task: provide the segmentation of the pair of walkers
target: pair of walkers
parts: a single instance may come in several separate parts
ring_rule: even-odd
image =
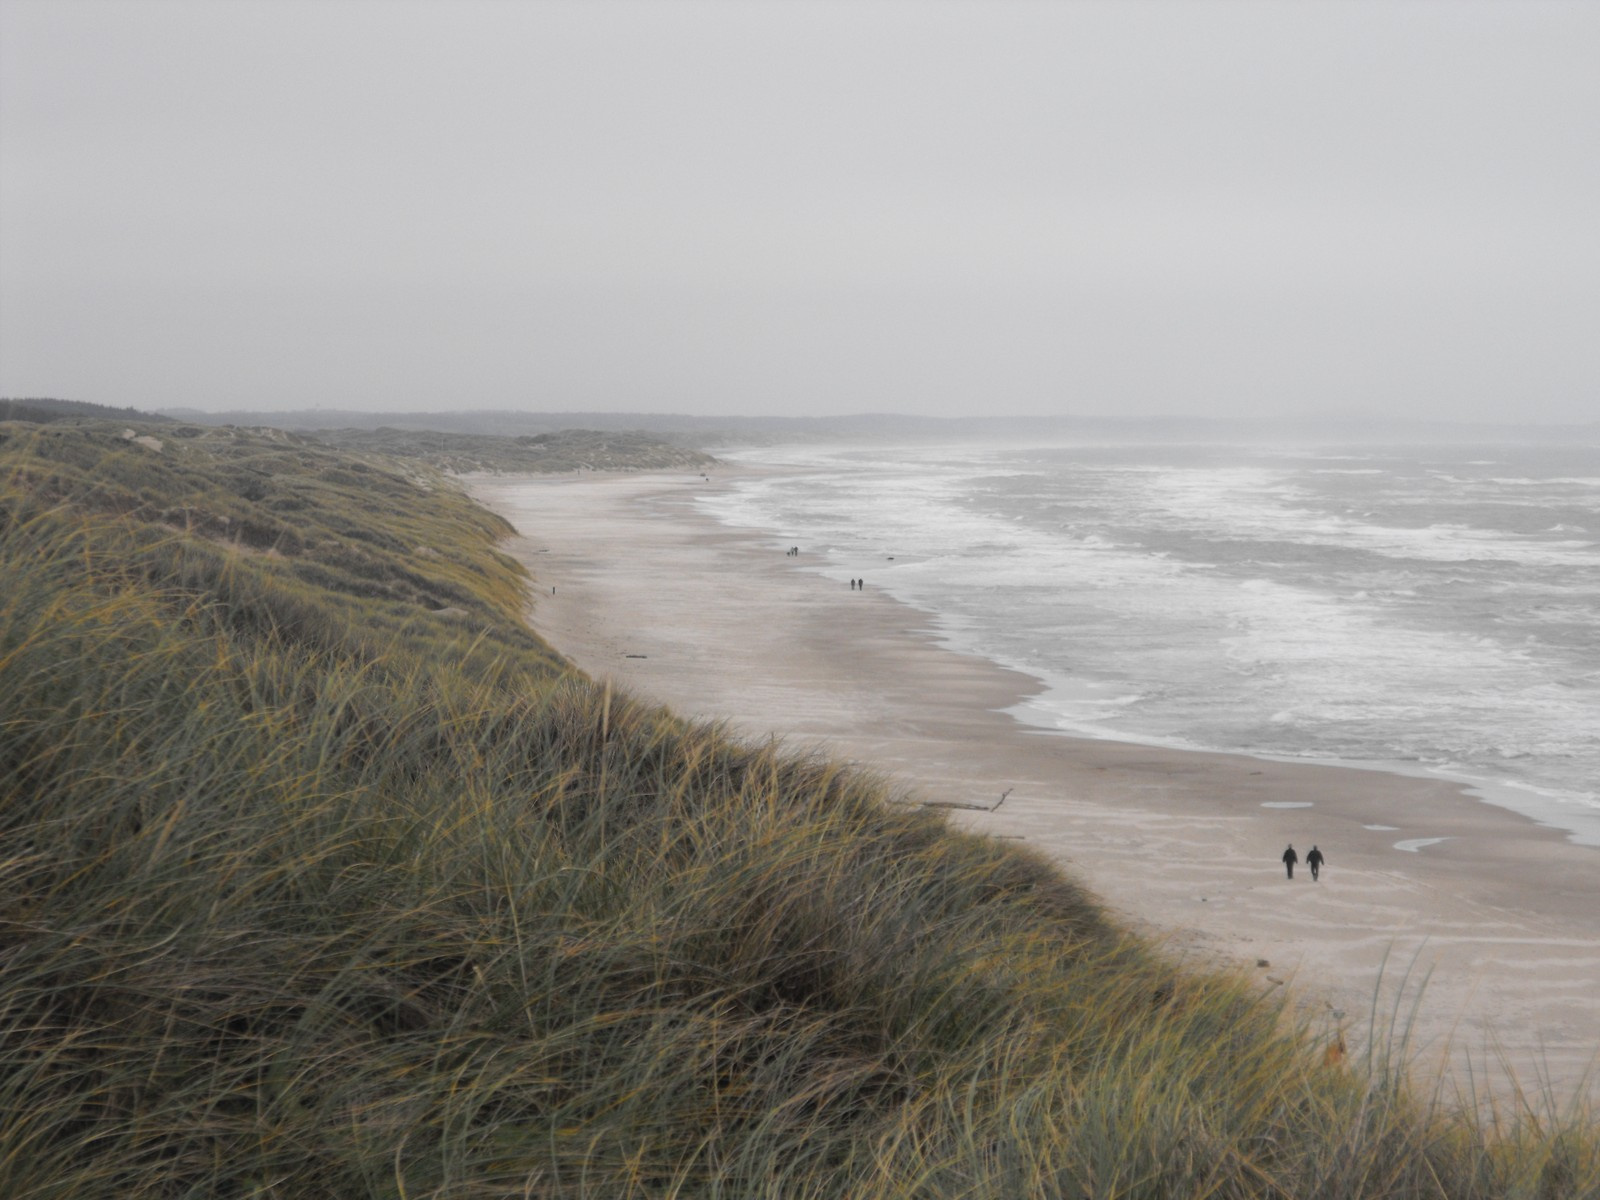
[[[1321,867],[1324,861],[1324,856],[1315,844],[1304,858],[1315,882],[1319,877]],[[1280,859],[1286,867],[1287,878],[1293,879],[1295,867],[1300,858],[1291,843],[1287,847]]]

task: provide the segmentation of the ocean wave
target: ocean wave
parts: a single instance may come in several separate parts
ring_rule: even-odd
[[[1600,550],[1577,539],[1595,502],[1583,470],[1542,477],[1527,468],[1538,456],[1515,449],[1495,463],[1498,479],[1545,479],[1545,489],[1487,483],[1475,465],[1430,451],[1427,463],[1395,454],[1368,459],[1379,467],[1329,470],[1307,457],[1273,457],[1253,448],[1123,448],[980,450],[846,456],[829,447],[808,452],[806,470],[739,484],[706,502],[709,511],[817,548],[814,562],[842,577],[870,569],[875,585],[929,613],[950,644],[1042,679],[1048,688],[1025,707],[1030,724],[1085,736],[1350,764],[1374,762],[1476,780],[1521,811],[1552,805],[1551,793],[1581,793],[1600,773],[1600,737],[1591,728],[1600,690]],[[1522,533],[1490,527],[1510,510],[1481,502],[1487,491],[1514,492]],[[1585,820],[1600,825],[1593,806],[1563,803],[1568,824]]]

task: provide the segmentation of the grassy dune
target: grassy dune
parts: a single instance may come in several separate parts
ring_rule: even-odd
[[[958,833],[924,809],[894,803],[893,785],[826,759],[748,743],[601,689],[571,671],[521,623],[526,581],[494,545],[507,529],[436,476],[262,434],[151,427],[141,443],[111,426],[0,424],[0,1196],[15,1197],[1440,1197],[1576,1197],[1600,1194],[1600,1136],[1591,1113],[1543,1102],[1496,1110],[1415,1095],[1395,1061],[1329,1062],[1324,1031],[1303,1028],[1245,977],[1181,969],[1111,925],[1058,869],[1014,846]]]
[[[531,474],[579,470],[704,470],[716,465],[717,459],[700,451],[668,443],[657,437],[641,432],[572,430],[517,436],[439,432],[389,428],[370,430],[346,428],[316,431],[315,439],[336,449],[386,455],[394,459],[419,460],[439,470],[459,474],[483,471]]]

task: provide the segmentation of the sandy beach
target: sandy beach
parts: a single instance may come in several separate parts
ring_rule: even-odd
[[[503,548],[526,564],[535,582],[531,626],[587,674],[683,714],[725,721],[740,734],[824,750],[892,777],[908,802],[999,807],[992,812],[950,807],[955,823],[998,837],[1024,839],[1088,885],[1118,919],[1162,940],[1174,954],[1219,957],[1256,973],[1264,987],[1290,985],[1314,1019],[1341,1024],[1359,1054],[1373,1012],[1408,1028],[1417,1069],[1509,1095],[1508,1068],[1525,1087],[1600,1092],[1600,852],[1437,779],[1072,738],[1028,727],[1005,711],[1038,690],[1033,679],[939,645],[928,616],[867,587],[859,592],[817,573],[772,535],[725,527],[698,513],[692,502],[733,473],[720,467],[709,480],[693,473],[468,478],[468,491],[519,529]],[[1303,856],[1315,842],[1328,860],[1318,882],[1301,866],[1291,882],[1278,859],[1288,842]]]

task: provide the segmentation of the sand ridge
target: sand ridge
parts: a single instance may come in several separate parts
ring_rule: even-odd
[[[1257,973],[1266,987],[1289,981],[1316,1019],[1343,1025],[1357,1047],[1374,1006],[1410,1028],[1410,1048],[1425,1072],[1446,1065],[1456,1081],[1487,1076],[1505,1093],[1504,1063],[1526,1087],[1547,1080],[1559,1097],[1583,1086],[1600,1095],[1600,853],[1437,779],[1067,737],[1028,726],[1005,711],[1040,690],[1033,678],[941,646],[928,616],[875,590],[824,576],[816,559],[789,555],[780,535],[725,527],[696,509],[693,498],[723,485],[736,469],[721,467],[710,478],[691,473],[468,477],[468,491],[520,531],[505,546],[534,576],[532,627],[587,674],[683,714],[727,722],[737,732],[848,758],[892,777],[909,802],[1000,807],[991,813],[951,806],[952,820],[972,830],[1025,841],[1060,861],[1122,920],[1165,941],[1175,952],[1220,956]],[[1290,841],[1302,856],[1316,842],[1328,858],[1319,883],[1301,866],[1289,882],[1278,857]]]

